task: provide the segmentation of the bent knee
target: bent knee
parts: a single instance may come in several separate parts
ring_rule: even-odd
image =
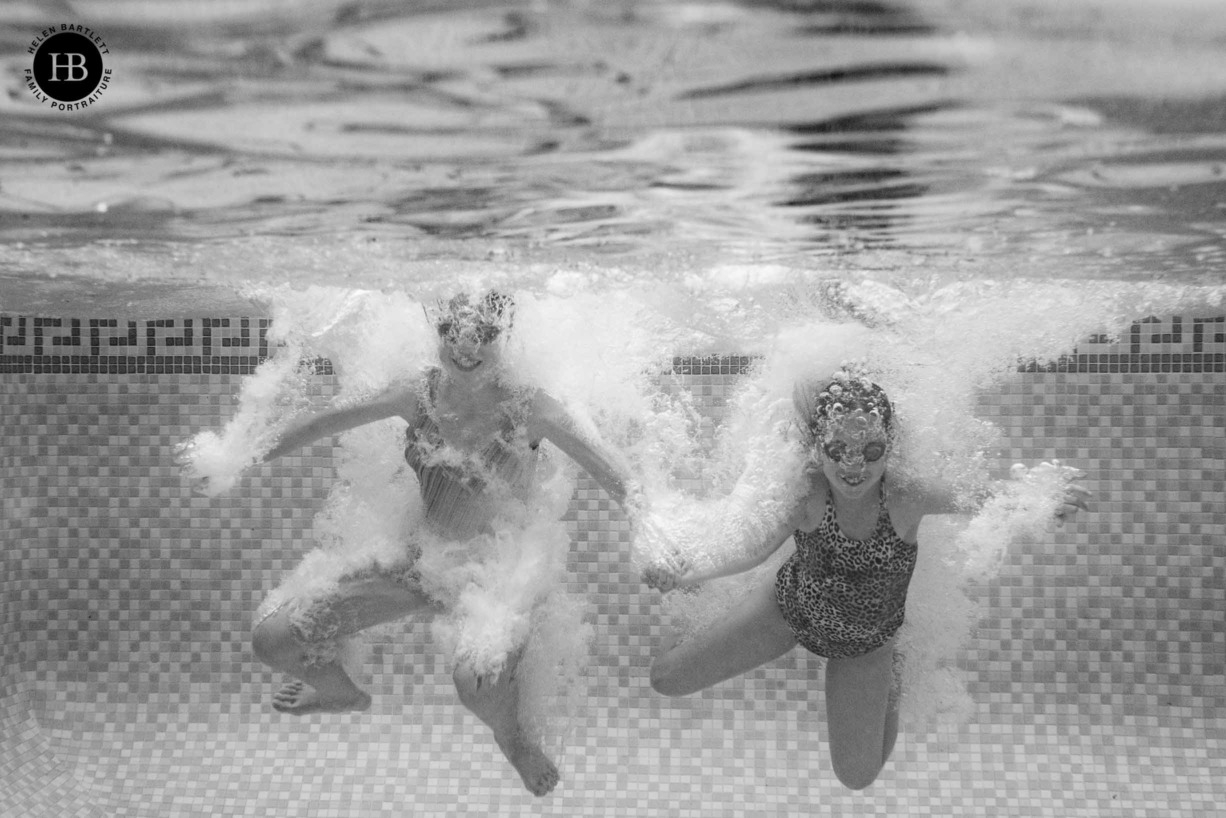
[[[863,764],[857,765],[841,764],[836,759],[833,765],[836,776],[843,785],[849,789],[858,791],[866,789],[874,783],[881,771],[883,765]]]
[[[489,677],[478,673],[470,666],[465,664],[461,664],[453,671],[453,682],[459,698],[464,705],[471,707],[488,696],[492,681]]]
[[[681,697],[689,695],[695,691],[668,661],[661,659],[652,664],[650,672],[650,683],[653,691],[661,695],[669,697]]]
[[[284,665],[302,650],[283,614],[276,613],[257,624],[252,633],[252,649],[257,658],[265,664],[275,668]]]
[[[453,673],[453,681],[458,697],[463,705],[484,719],[493,713],[501,712],[508,707],[514,707],[517,700],[518,690],[512,667],[505,667],[499,672],[479,673],[469,665],[461,663]]]

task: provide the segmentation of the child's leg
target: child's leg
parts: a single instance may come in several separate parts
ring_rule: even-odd
[[[798,643],[776,603],[774,574],[767,572],[761,582],[727,614],[708,629],[683,642],[668,649],[654,661],[651,670],[651,685],[656,691],[667,696],[681,696],[693,693],[747,672],[788,652]]]
[[[893,640],[886,645],[860,657],[828,660],[826,674],[826,699],[831,757],[835,773],[843,784],[852,789],[864,789],[875,780],[893,748],[898,732],[897,702],[892,693],[894,683],[893,668]]]
[[[523,655],[523,649],[510,656],[499,674],[478,674],[469,664],[461,663],[452,676],[461,702],[493,731],[498,746],[520,775],[526,788],[535,795],[542,796],[554,789],[559,779],[557,768],[544,752],[538,741],[531,737],[521,721],[520,708],[520,688],[517,676],[518,664]]]
[[[430,607],[431,602],[420,589],[398,578],[375,576],[340,581],[336,590],[323,599],[311,602],[292,600],[274,610],[256,625],[253,635],[253,645],[256,655],[269,666],[294,676],[298,681],[286,684],[274,697],[274,709],[298,715],[319,711],[334,712],[366,709],[370,703],[370,696],[355,684],[343,668],[337,653],[338,640],[375,625],[395,620]]]

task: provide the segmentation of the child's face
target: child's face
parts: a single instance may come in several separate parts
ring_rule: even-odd
[[[438,323],[440,361],[451,376],[463,377],[479,377],[497,370],[502,358],[502,334],[500,328],[483,322],[453,318],[445,318]]]
[[[833,489],[848,497],[861,497],[878,484],[884,475],[890,446],[888,435],[880,418],[858,411],[824,425],[812,455]]]

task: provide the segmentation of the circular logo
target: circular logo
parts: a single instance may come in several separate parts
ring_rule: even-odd
[[[38,100],[61,110],[75,110],[93,103],[109,83],[111,71],[104,66],[104,55],[110,52],[100,37],[88,27],[67,24],[42,31],[27,50],[33,55],[31,68],[26,71],[29,88]]]
[[[85,36],[74,32],[61,32],[46,39],[35,53],[33,63],[33,75],[39,87],[49,98],[61,102],[75,102],[90,96],[101,82],[103,66],[101,54],[95,44]]]

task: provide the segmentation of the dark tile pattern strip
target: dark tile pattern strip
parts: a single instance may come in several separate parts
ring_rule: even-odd
[[[0,374],[180,375],[185,374],[245,375],[251,373],[271,354],[267,334],[271,321],[266,318],[188,318],[172,319],[52,318],[0,315]],[[1018,371],[1086,374],[1105,373],[1226,373],[1226,317],[1189,319],[1155,317],[1136,322],[1122,339],[1093,335],[1068,355],[1055,360],[1021,360]],[[711,356],[678,356],[673,359],[673,373],[685,375],[743,375],[758,358],[744,355]],[[332,364],[323,358],[307,362],[317,374],[332,374]]]
[[[0,374],[99,374],[104,375],[157,374],[250,374],[270,355],[267,333],[271,322],[268,318],[190,318],[174,319],[52,318],[0,315]],[[318,374],[331,374],[331,362],[320,360],[311,362]]]
[[[53,318],[0,315],[0,355],[23,355],[37,357],[60,354],[94,357],[181,357],[186,352],[205,357],[231,357],[239,348],[260,359],[268,356],[267,332],[271,322],[265,318],[144,319],[140,320],[107,318]]]

